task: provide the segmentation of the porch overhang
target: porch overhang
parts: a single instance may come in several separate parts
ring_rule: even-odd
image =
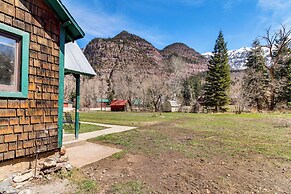
[[[82,51],[78,45],[75,42],[65,43],[65,74],[73,74],[76,80],[76,89],[75,94],[76,92],[75,107],[75,139],[78,139],[79,133],[79,120],[80,100],[80,75],[91,76],[95,76],[96,74],[95,72],[84,55]]]
[[[96,74],[94,70],[83,53],[79,46],[74,42],[70,42],[65,44],[65,74],[78,74],[88,76],[96,76]]]

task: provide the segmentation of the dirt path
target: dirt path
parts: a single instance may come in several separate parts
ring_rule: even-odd
[[[112,185],[121,185],[122,191],[132,191],[131,187],[126,185],[133,183],[142,185],[141,191],[145,193],[151,192],[158,193],[249,193],[290,193],[291,189],[291,167],[290,163],[282,162],[278,162],[261,158],[257,158],[253,160],[242,161],[240,158],[216,158],[209,160],[202,159],[190,160],[173,153],[169,153],[155,157],[149,157],[138,155],[127,154],[124,158],[118,160],[114,159],[105,159],[82,169],[88,173],[89,177],[98,180],[98,185],[102,185],[101,193],[109,193],[113,192]]]

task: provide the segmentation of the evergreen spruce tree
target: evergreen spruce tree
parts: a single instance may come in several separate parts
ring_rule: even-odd
[[[222,31],[220,31],[214,47],[213,55],[209,63],[206,80],[205,91],[205,103],[206,107],[214,107],[216,112],[221,111],[221,108],[229,103],[229,99],[230,79],[230,67],[228,63],[228,59],[227,44],[225,43]]]
[[[286,97],[288,105],[291,107],[291,56],[290,58],[291,54],[290,53],[289,58],[289,60],[286,66],[287,66],[286,69],[287,67],[287,72],[286,79],[287,77],[286,92]],[[291,51],[289,52],[291,53]]]
[[[198,98],[202,95],[202,91],[204,86],[203,83],[205,79],[205,73],[199,73],[199,74],[191,76],[190,78],[191,86],[191,90],[192,98],[196,100],[198,100]]]
[[[280,64],[282,64],[281,68],[281,72],[280,70],[279,73],[277,77],[282,85],[280,99],[278,100],[286,104],[286,102],[290,104],[291,100],[291,47],[290,49],[287,45],[284,51],[284,54],[281,61],[280,60]]]
[[[249,52],[247,61],[246,66],[247,67],[245,75],[243,81],[243,96],[246,100],[249,106],[252,107],[256,107],[257,111],[259,111],[265,107],[269,106],[268,105],[269,91],[268,93],[269,87],[269,77],[268,72],[265,66],[265,60],[263,56],[263,52],[260,43],[258,39],[257,39],[253,41],[253,42],[251,51]]]
[[[191,95],[190,86],[189,79],[185,79],[182,84],[182,89],[181,91],[183,99],[183,105],[188,106],[190,105],[191,101]]]

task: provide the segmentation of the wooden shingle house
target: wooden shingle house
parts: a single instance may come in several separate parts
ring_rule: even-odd
[[[84,37],[84,33],[65,7],[60,0],[0,0],[0,166],[3,161],[20,158],[28,158],[38,152],[39,153],[57,150],[62,146],[63,108],[63,99],[64,79],[65,69],[64,65],[65,53],[65,44]],[[80,79],[79,72],[74,72],[75,78]]]

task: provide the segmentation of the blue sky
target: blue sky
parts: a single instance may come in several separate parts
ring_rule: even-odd
[[[257,37],[265,34],[265,29],[271,26],[275,30],[282,24],[287,24],[290,28],[291,24],[291,0],[85,0],[61,0],[85,32],[86,36],[83,40],[78,40],[78,44],[82,47],[86,46],[90,40],[96,37],[108,38],[114,36],[123,30],[138,35],[147,40],[159,49],[175,42],[182,42],[193,48],[201,53],[212,51],[219,31],[221,29],[228,44],[228,50],[235,49],[245,46],[250,46],[252,41]]]

